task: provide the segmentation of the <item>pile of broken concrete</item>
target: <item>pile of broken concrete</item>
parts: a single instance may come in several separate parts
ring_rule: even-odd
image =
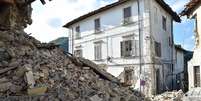
[[[158,95],[153,98],[153,101],[182,101],[183,96],[184,94],[182,90],[177,91],[167,92],[166,92],[162,94]]]
[[[81,58],[77,58],[69,54],[65,54],[64,51],[53,44],[47,44],[41,43],[32,37],[28,35],[23,31],[19,30],[7,30],[5,31],[0,31],[0,100],[11,101],[13,100],[18,101],[25,101],[29,100],[34,101],[142,101],[147,100],[142,95],[138,93],[134,93],[131,89],[126,87],[122,87],[117,79],[102,69],[92,62],[88,60]]]

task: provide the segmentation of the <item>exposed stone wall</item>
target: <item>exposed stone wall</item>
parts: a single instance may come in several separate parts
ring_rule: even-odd
[[[0,3],[1,7],[0,5],[0,17],[1,15],[0,24],[0,28],[1,30],[12,29],[22,29],[26,27],[28,25],[26,24],[31,24],[32,22],[31,18],[31,14],[32,10],[31,5],[25,5],[25,1],[19,0],[15,0],[17,1],[13,4],[4,3]]]

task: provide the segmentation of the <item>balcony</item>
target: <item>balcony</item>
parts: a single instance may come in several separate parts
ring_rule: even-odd
[[[102,32],[100,27],[96,28],[95,27],[95,32],[93,33],[98,34]]]
[[[131,18],[133,17],[127,17],[129,18],[124,18],[122,22],[122,25],[128,25],[134,23],[133,19]]]

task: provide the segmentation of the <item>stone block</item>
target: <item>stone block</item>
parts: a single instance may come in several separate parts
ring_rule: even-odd
[[[28,89],[28,95],[41,95],[46,93],[47,89],[47,87],[35,87],[37,88],[32,88]]]

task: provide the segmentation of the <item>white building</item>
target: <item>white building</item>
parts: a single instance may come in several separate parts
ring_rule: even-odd
[[[201,36],[200,38],[201,34],[201,0],[191,0],[186,6],[186,7],[181,14],[183,15],[187,15],[189,19],[195,19],[195,27],[194,32],[195,30],[195,45],[193,57],[188,63],[188,67],[189,81],[189,89],[196,87],[201,87],[201,85],[200,80],[201,82],[200,75],[201,75],[200,72],[201,60],[200,62],[201,56],[201,42],[200,44]]]
[[[147,95],[150,95],[162,92],[163,91],[172,89],[172,84],[173,56],[173,51],[174,47],[173,40],[173,21],[180,22],[179,16],[162,0],[120,0],[116,2],[91,12],[76,19],[63,26],[69,29],[69,38],[70,44],[69,51],[73,53],[74,55],[83,57],[91,60],[105,68],[107,71],[115,76],[119,76],[123,84],[134,86],[137,89],[143,92]]]

